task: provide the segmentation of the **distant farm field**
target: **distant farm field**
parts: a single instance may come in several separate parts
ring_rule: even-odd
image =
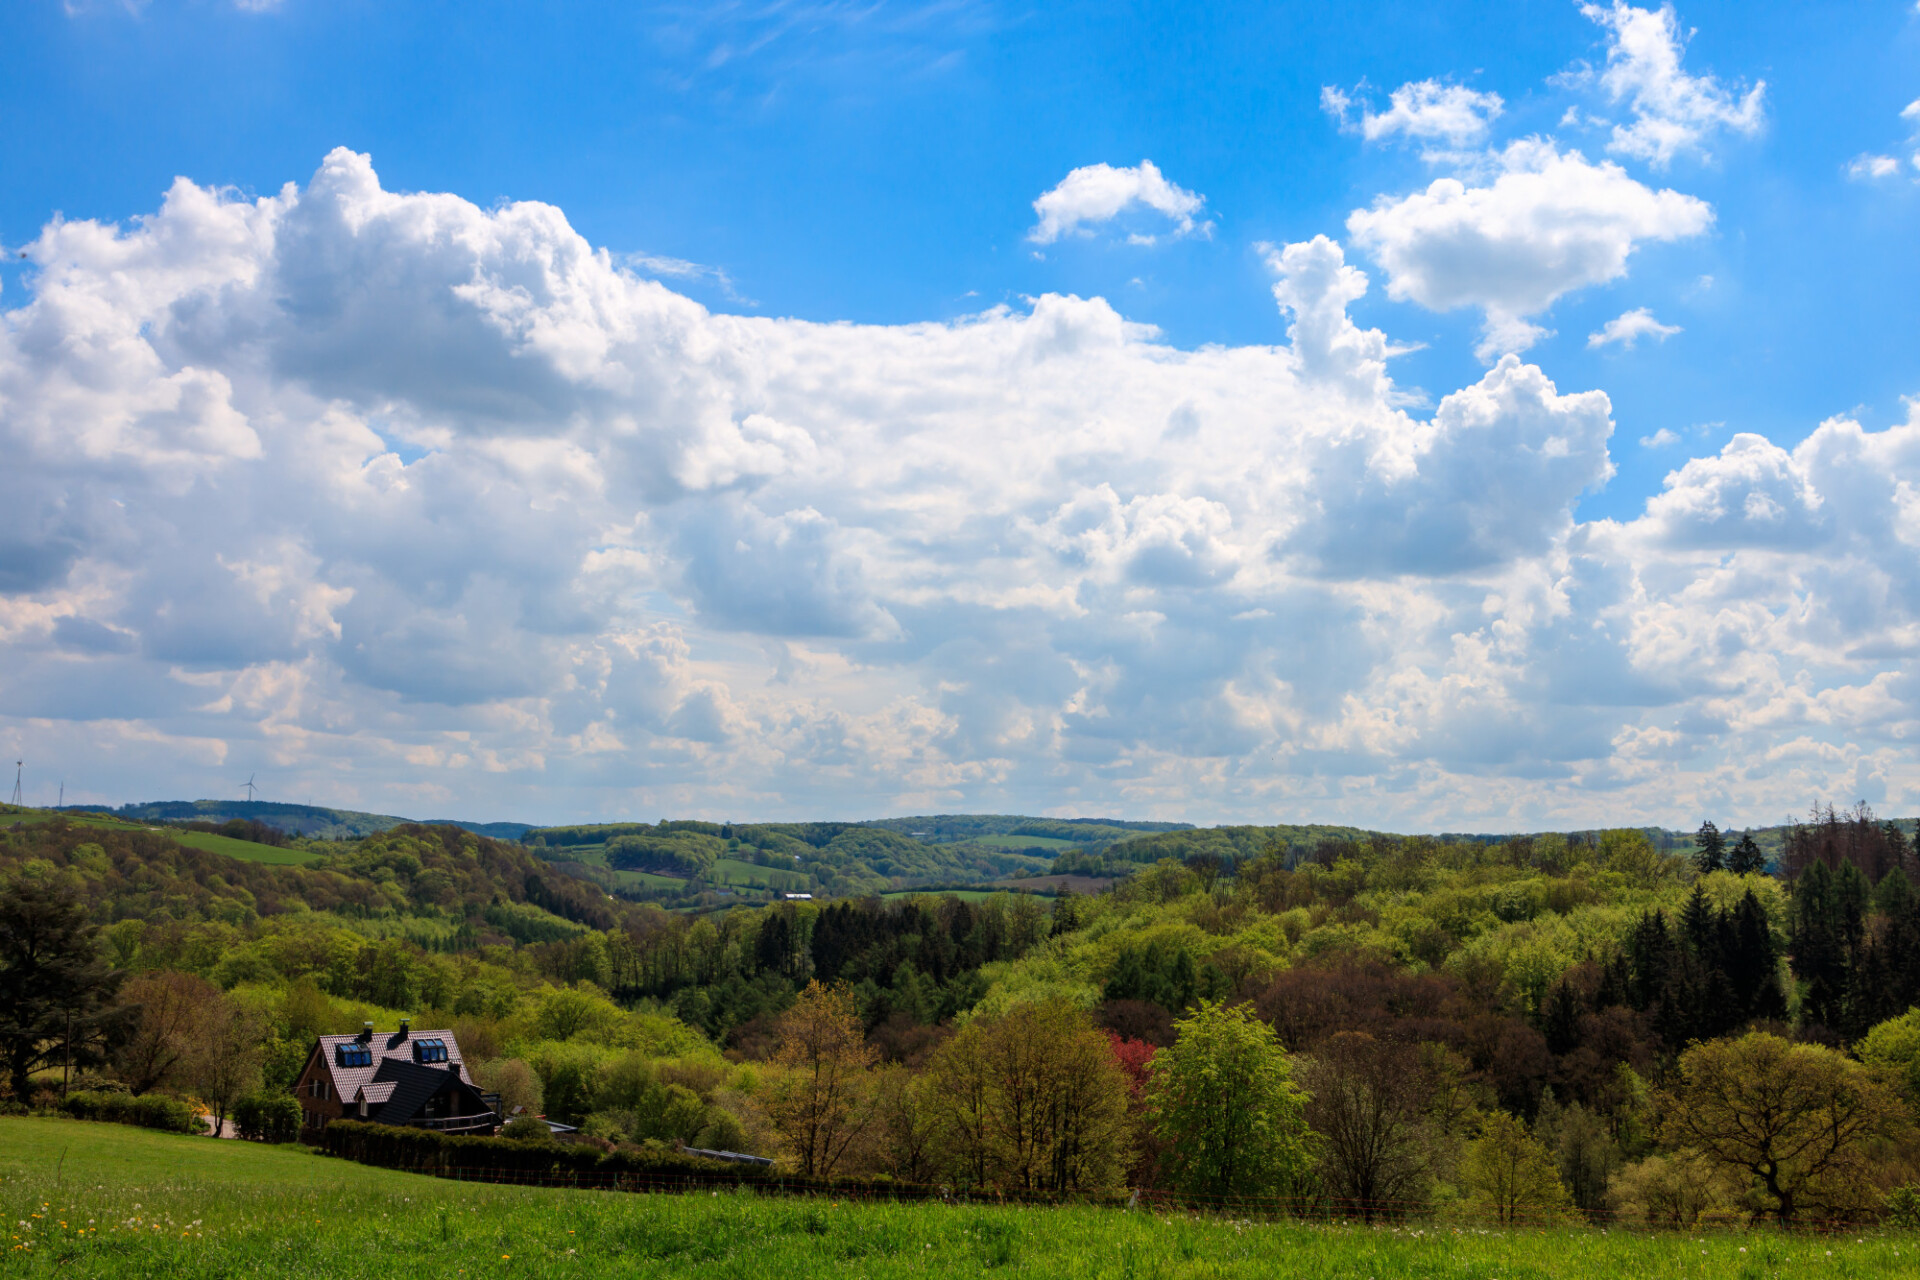
[[[969,1276],[1265,1280],[1277,1276],[1323,1280],[1401,1277],[1599,1280],[1639,1276],[1757,1280],[1808,1274],[1855,1280],[1910,1275],[1920,1237],[1882,1233],[1782,1236],[1766,1231],[1644,1235],[1620,1231],[1279,1225],[1122,1210],[1001,1208],[959,1202],[901,1205],[728,1193],[666,1196],[483,1186],[371,1169],[296,1149],[156,1134],[115,1126],[37,1118],[0,1120],[0,1205],[11,1237],[0,1257],[0,1276],[353,1277],[754,1277],[781,1278]]]
[[[710,879],[715,883],[736,886],[758,887],[790,892],[804,892],[810,888],[810,879],[805,873],[765,867],[738,859],[722,858],[713,863]]]
[[[111,817],[72,813],[60,814],[42,811],[19,816],[8,815],[0,824],[39,824],[63,817],[72,824],[126,831],[143,831],[162,835],[184,846],[255,862],[273,865],[303,865],[317,856],[311,851],[279,848],[210,833],[187,831],[168,826],[131,822]]]

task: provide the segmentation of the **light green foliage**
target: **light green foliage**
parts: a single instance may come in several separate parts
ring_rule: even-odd
[[[1574,1218],[1573,1203],[1559,1175],[1552,1153],[1528,1132],[1522,1122],[1502,1112],[1493,1112],[1484,1119],[1481,1136],[1470,1145],[1462,1167],[1462,1180],[1468,1195],[1467,1206],[1474,1217],[1493,1220],[1505,1225],[1540,1225]]]
[[[1862,1062],[1884,1069],[1897,1083],[1911,1106],[1920,1107],[1920,1008],[1914,1008],[1899,1016],[1881,1023],[1872,1028],[1856,1049]]]
[[[1173,1184],[1189,1193],[1213,1196],[1253,1196],[1279,1194],[1310,1162],[1303,1096],[1293,1085],[1287,1056],[1270,1026],[1254,1018],[1244,1007],[1227,1007],[1209,1000],[1176,1025],[1176,1043],[1154,1055],[1148,1092],[1157,1134],[1166,1145]]]

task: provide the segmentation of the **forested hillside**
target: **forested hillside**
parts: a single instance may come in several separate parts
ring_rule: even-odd
[[[1395,1213],[1487,1212],[1491,1171],[1507,1160],[1531,1169],[1521,1208],[1692,1223],[1704,1216],[1863,1216],[1920,1171],[1913,1126],[1920,1087],[1920,894],[1905,827],[1828,809],[1783,833],[1777,858],[1709,826],[1682,843],[1630,829],[1485,840],[1386,836],[1336,828],[1221,828],[1134,833],[1089,858],[1143,846],[1134,873],[1101,894],[915,894],[892,889],[899,877],[1016,871],[1049,861],[980,843],[982,832],[833,824],[665,824],[543,829],[530,849],[451,828],[404,827],[352,842],[295,842],[301,865],[267,865],[182,846],[174,832],[90,826],[37,814],[0,821],[0,882],[17,895],[68,895],[91,921],[117,988],[75,1050],[91,1081],[206,1094],[199,1042],[254,1047],[251,1086],[283,1087],[311,1035],[402,1017],[453,1028],[486,1084],[606,1141],[729,1147],[770,1153],[799,1169],[1017,1187],[1236,1186]],[[1190,1166],[1192,1126],[1214,1123],[1178,1080],[1243,1061],[1272,1107],[1270,1179]],[[675,912],[610,893],[565,868],[698,880],[730,865],[872,891],[817,899]],[[1822,1158],[1787,1158],[1771,1184],[1743,1167],[1726,1137],[1700,1127],[1746,1104],[1716,1083],[1759,1080],[1792,1088],[1780,1149],[1847,1109]],[[848,1082],[837,1147],[816,1151],[798,1138],[824,1044]],[[1363,1119],[1381,1129],[1364,1150],[1343,1138]],[[1019,1086],[997,1066],[1018,1060],[1035,1072]],[[1019,1130],[1018,1115],[1054,1115],[1041,1130]]]
[[[131,803],[112,809],[95,810],[85,806],[68,806],[65,813],[105,812],[131,821],[172,823],[201,822],[220,824],[237,820],[270,826],[289,835],[331,840],[352,839],[419,821],[396,816],[308,805],[261,801],[196,800]],[[501,839],[519,839],[529,828],[528,824],[508,822],[478,823],[447,819],[431,819],[423,825],[450,825]]]

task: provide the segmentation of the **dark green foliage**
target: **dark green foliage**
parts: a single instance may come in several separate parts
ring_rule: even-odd
[[[302,1121],[302,1113],[298,1102],[290,1093],[283,1090],[273,1090],[245,1095],[234,1103],[232,1114],[233,1122],[241,1137],[249,1140],[276,1143],[292,1142],[297,1139]]]
[[[664,1152],[628,1148],[606,1153],[594,1146],[553,1141],[447,1136],[429,1131],[342,1120],[328,1125],[321,1142],[329,1154],[367,1164],[472,1181],[560,1185],[634,1191],[672,1191],[748,1187],[775,1193],[838,1193],[866,1198],[910,1200],[944,1199],[950,1194],[943,1188],[878,1179],[801,1177],[761,1167]],[[994,1199],[1035,1204],[1080,1203],[1122,1204],[1126,1198],[1118,1195],[1009,1190],[994,1193]]]
[[[1135,1000],[1150,1002],[1177,1014],[1201,999],[1218,999],[1230,994],[1224,976],[1210,964],[1198,966],[1185,950],[1154,943],[1142,948],[1126,948],[1121,951],[1103,988],[1102,997],[1106,1001]]]
[[[1697,883],[1672,927],[1662,912],[1648,912],[1638,921],[1621,958],[1601,970],[1590,1003],[1594,1012],[1618,1005],[1643,1013],[1667,1050],[1677,1051],[1692,1039],[1724,1035],[1754,1023],[1784,1019],[1787,1004],[1778,979],[1776,952],[1765,910],[1750,890],[1730,913],[1715,910]],[[1585,1035],[1573,989],[1563,982],[1548,1000],[1542,1023],[1550,1048],[1555,1054],[1564,1054]]]
[[[1726,868],[1726,838],[1711,820],[1703,821],[1695,837],[1696,852],[1695,861],[1700,873],[1705,874]]]
[[[205,1127],[188,1103],[156,1094],[132,1095],[122,1092],[71,1092],[61,1103],[61,1110],[78,1119],[131,1125],[177,1133],[204,1133]],[[294,1103],[296,1129],[298,1121],[298,1104]]]
[[[1743,831],[1740,839],[1727,855],[1727,869],[1737,875],[1757,874],[1766,870],[1766,859],[1750,831]]]
[[[131,1024],[130,1013],[111,1005],[125,974],[110,969],[97,944],[98,928],[90,921],[88,907],[68,885],[48,877],[14,876],[0,881],[0,1050],[14,1097],[24,1100],[29,1096],[29,1076],[40,1067],[68,1064],[79,1068],[104,1061],[112,1046]]]

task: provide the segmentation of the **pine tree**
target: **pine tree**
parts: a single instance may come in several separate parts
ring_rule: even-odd
[[[1758,873],[1765,869],[1766,859],[1749,831],[1745,831],[1729,855],[1727,869],[1735,874],[1744,875]]]
[[[1717,962],[1716,911],[1706,897],[1702,886],[1697,881],[1681,913],[1681,924],[1688,943],[1702,960],[1710,963]]]
[[[1543,1032],[1549,1051],[1557,1057],[1562,1056],[1577,1048],[1580,1042],[1580,1021],[1583,1011],[1580,999],[1570,983],[1563,979],[1550,992],[1542,1011]]]
[[[1783,1019],[1786,1013],[1786,1001],[1780,988],[1776,951],[1767,914],[1754,893],[1749,889],[1732,914],[1733,944],[1729,951],[1727,968],[1735,1000],[1744,1018],[1767,1021]]]
[[[130,1028],[139,1011],[111,1005],[125,974],[110,968],[98,945],[99,928],[90,921],[87,907],[69,888],[52,879],[22,878],[0,884],[0,1056],[17,1100],[28,1101],[32,1071],[66,1061],[81,1066],[95,1064]]]
[[[1809,1025],[1835,1027],[1840,1023],[1847,982],[1848,957],[1841,923],[1842,913],[1834,895],[1834,877],[1823,863],[1814,862],[1795,880],[1793,897],[1792,972],[1806,985],[1802,1002],[1803,1020]]]
[[[1724,869],[1726,861],[1726,844],[1725,837],[1711,820],[1703,822],[1695,836],[1696,854],[1696,864],[1703,875]]]

